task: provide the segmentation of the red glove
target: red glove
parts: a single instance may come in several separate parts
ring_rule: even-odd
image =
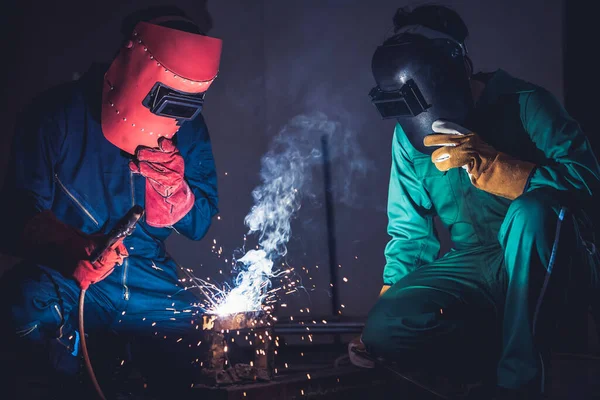
[[[192,209],[195,199],[194,195],[184,178],[184,160],[172,141],[164,137],[159,139],[157,148],[139,147],[136,151],[136,160],[130,162],[129,166],[134,173],[138,173],[146,178],[145,200],[146,222],[150,225],[156,227],[164,227],[171,226],[180,220]]]
[[[96,262],[92,263],[86,259],[91,255],[95,247],[95,242],[93,239],[84,249],[87,257],[78,261],[77,265],[73,273],[74,278],[82,289],[87,289],[90,285],[98,282],[102,280],[112,273],[116,265],[122,265],[124,258],[128,256],[127,250],[123,243],[123,237],[112,246],[103,252]]]
[[[121,265],[128,253],[121,240],[116,242],[112,247],[103,252],[98,261],[92,264],[88,259],[93,250],[101,241],[103,235],[88,235],[62,222],[50,211],[44,211],[31,218],[25,226],[19,242],[19,252],[21,256],[52,268],[67,276],[72,276],[82,289],[87,289],[91,283],[96,283],[107,277],[117,264]]]

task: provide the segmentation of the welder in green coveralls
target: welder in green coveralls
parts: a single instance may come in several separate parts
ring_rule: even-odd
[[[585,207],[600,186],[600,167],[582,130],[552,95],[543,88],[515,78],[500,69],[490,74],[472,74],[472,66],[463,43],[469,32],[456,12],[441,6],[422,6],[411,11],[399,10],[394,18],[396,32],[375,51],[371,65],[377,85],[369,95],[383,118],[395,118],[398,122],[394,133],[388,207],[390,241],[385,248],[386,261],[382,294],[370,313],[361,338],[352,342],[350,348],[366,349],[366,354],[410,368],[422,366],[448,373],[485,374],[488,369],[495,373],[496,398],[540,398],[547,383],[550,345],[559,313],[565,306],[566,289],[576,279],[578,292],[590,295],[597,284],[598,265],[594,246],[584,233],[592,231]],[[434,227],[434,215],[449,229],[453,247],[447,254],[438,254],[440,246]],[[351,351],[354,364],[370,366]]]

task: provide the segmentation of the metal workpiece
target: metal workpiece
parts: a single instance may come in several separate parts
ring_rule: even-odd
[[[272,329],[272,316],[264,312],[241,313],[226,315],[204,315],[202,319],[203,338],[207,351],[202,362],[201,379],[200,384],[210,386],[219,386],[260,381],[270,381],[274,375],[274,357],[278,343]]]

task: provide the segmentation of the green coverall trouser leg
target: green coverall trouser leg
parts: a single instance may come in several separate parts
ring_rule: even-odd
[[[569,279],[573,275],[583,277],[580,290],[588,290],[590,283],[580,256],[581,248],[572,212],[566,209],[555,190],[536,190],[523,195],[511,203],[498,236],[498,243],[452,251],[432,263],[422,266],[404,277],[390,288],[378,301],[370,313],[362,337],[368,351],[375,356],[392,361],[405,368],[426,368],[446,375],[476,378],[488,376],[496,368],[498,385],[509,389],[541,384],[547,369],[547,360],[540,356],[546,354]],[[572,274],[575,269],[582,269],[577,274]]]

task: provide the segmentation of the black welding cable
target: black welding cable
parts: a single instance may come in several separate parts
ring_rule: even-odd
[[[449,400],[451,399],[447,396],[438,392],[434,389],[424,384],[419,382],[412,378],[400,372],[394,368],[379,360],[364,353],[360,353],[353,347],[352,351],[358,354],[362,357],[366,358],[373,362],[377,366],[382,367],[398,376],[407,381],[432,394],[441,399]]]
[[[382,363],[377,364],[402,378],[411,383],[432,394],[441,399],[450,400],[450,398],[438,392],[432,388],[415,380],[407,375],[403,374],[391,367]]]
[[[79,331],[81,344],[81,348],[83,353],[84,360],[88,374],[91,380],[100,399],[106,400],[102,390],[98,382],[92,366],[88,352],[87,347],[84,328],[84,305],[86,290],[82,288],[80,292],[79,303]]]

